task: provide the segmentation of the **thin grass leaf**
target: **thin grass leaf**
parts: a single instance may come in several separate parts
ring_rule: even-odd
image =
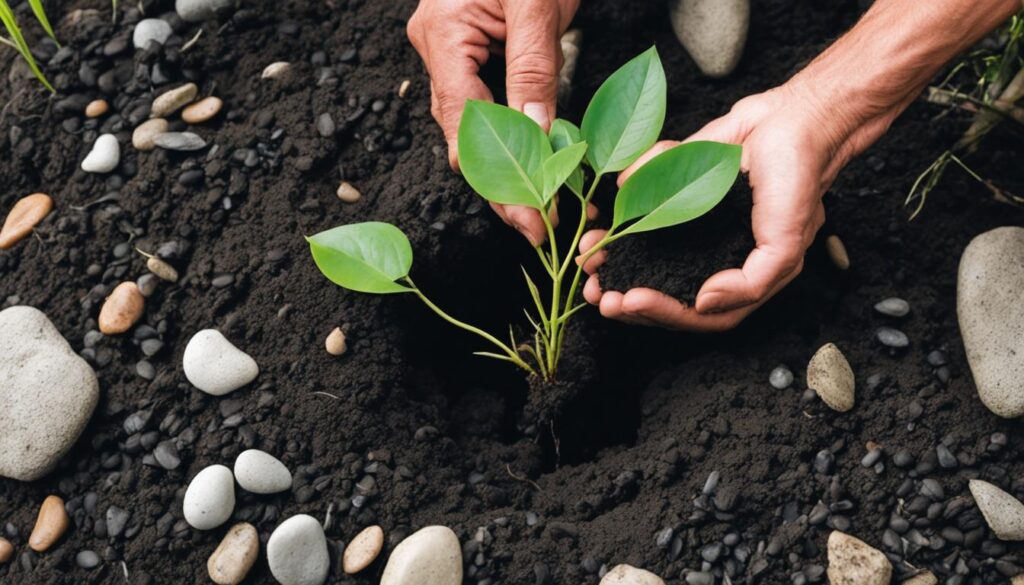
[[[4,25],[11,37],[11,40],[28,65],[35,76],[51,93],[56,93],[56,91],[43,74],[36,62],[29,48],[9,6],[6,0],[0,0],[0,20]]]
[[[60,47],[60,43],[57,39],[51,26],[46,14],[41,0],[27,0],[30,6],[37,19],[42,27],[51,39]]]
[[[514,362],[509,356],[504,355],[491,352],[481,351],[473,352],[473,355],[491,358],[503,361]]]
[[[545,328],[546,330],[549,326],[548,318],[545,315],[545,308],[542,302],[538,288],[526,270],[521,267],[530,292]]]

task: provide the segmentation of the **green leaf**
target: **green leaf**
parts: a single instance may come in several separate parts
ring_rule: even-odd
[[[613,230],[634,219],[640,219],[619,234],[644,232],[680,224],[697,218],[714,208],[729,191],[739,172],[742,148],[736,145],[699,141],[679,145],[660,154],[646,163],[627,180],[618,193],[614,207]]]
[[[522,205],[538,209],[544,209],[541,179],[543,163],[553,152],[546,135],[536,123],[524,114],[510,108],[484,101],[467,100],[458,133],[459,164],[464,177],[474,190],[487,200],[501,204]]]
[[[317,266],[326,277],[341,287],[360,292],[380,294],[411,292],[410,288],[394,282],[408,275],[413,259],[411,245],[403,232],[393,225],[380,222],[366,222],[340,226],[317,234],[307,239]]]
[[[27,0],[30,6],[37,19],[42,27],[51,39],[60,47],[60,44],[57,40],[46,14],[41,0]]]
[[[556,153],[574,144],[582,142],[582,139],[579,128],[570,122],[563,119],[556,119],[552,124],[549,134],[549,138],[552,148]],[[578,168],[571,173],[565,182],[566,186],[578,196],[583,198],[583,189],[584,177],[582,168]]]
[[[581,142],[567,147],[551,155],[544,163],[542,169],[542,188],[541,192],[545,206],[551,201],[554,195],[562,185],[566,183],[573,173],[579,170],[580,163],[587,150],[587,144]]]
[[[656,49],[652,47],[623,66],[604,82],[593,97],[585,113],[581,129],[582,138],[590,145],[588,161],[598,174],[621,171],[627,167],[654,144],[660,133],[665,118],[666,102],[666,83],[664,71]]]

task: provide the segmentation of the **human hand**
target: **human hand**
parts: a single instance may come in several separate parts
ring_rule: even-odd
[[[465,102],[469,99],[493,101],[493,96],[479,76],[479,71],[492,55],[505,55],[507,64],[506,89],[509,107],[525,113],[547,132],[554,117],[558,77],[562,62],[560,36],[567,28],[578,7],[578,0],[422,0],[406,26],[408,37],[423,60],[431,79],[432,114],[442,129],[448,143],[449,161],[453,169],[458,170],[457,133]],[[529,207],[491,204],[501,219],[521,232],[536,247],[545,241],[546,229],[539,212]]]
[[[861,125],[845,124],[851,131],[842,130],[824,115],[825,110],[819,107],[812,93],[804,92],[799,82],[739,101],[728,114],[708,124],[686,141],[708,140],[743,145],[741,169],[748,174],[753,191],[752,228],[756,246],[741,268],[728,269],[711,276],[702,286],[692,307],[653,289],[638,288],[623,292],[601,290],[597,271],[608,255],[604,250],[588,258],[583,268],[590,276],[583,290],[586,301],[599,306],[604,316],[634,323],[700,332],[723,331],[734,327],[797,276],[803,267],[804,254],[825,218],[822,196],[846,162],[883,132],[888,124],[865,119]],[[649,159],[679,142],[661,141],[619,177],[619,185]],[[580,254],[584,254],[605,235],[600,229],[586,233],[580,244]]]

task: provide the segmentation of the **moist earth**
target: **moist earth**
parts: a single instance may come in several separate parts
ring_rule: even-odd
[[[60,96],[50,100],[4,50],[10,82],[0,87],[1,210],[36,190],[52,194],[56,209],[23,243],[0,255],[0,300],[38,307],[95,367],[101,386],[101,405],[73,450],[50,476],[30,484],[0,479],[0,526],[19,551],[0,571],[2,583],[201,583],[222,531],[195,532],[182,519],[182,500],[188,480],[207,465],[230,464],[243,449],[259,448],[280,458],[296,476],[292,491],[263,497],[241,492],[232,520],[252,522],[264,542],[281,520],[301,512],[325,520],[333,560],[360,529],[377,522],[386,532],[385,553],[420,526],[450,525],[464,544],[467,583],[597,583],[600,574],[618,562],[643,567],[677,585],[702,567],[739,583],[822,582],[827,534],[838,527],[889,553],[899,577],[927,567],[945,583],[1002,583],[1024,568],[1023,545],[994,540],[967,492],[967,480],[980,477],[1024,497],[1019,423],[996,418],[978,400],[958,334],[954,298],[958,254],[974,234],[1024,219],[958,170],[950,172],[913,222],[901,202],[913,180],[969,123],[915,103],[883,140],[845,171],[827,196],[828,233],[840,234],[851,254],[851,270],[838,273],[816,242],[800,278],[732,333],[707,337],[630,327],[584,312],[572,328],[564,378],[548,397],[508,367],[468,355],[480,346],[407,296],[375,297],[342,291],[317,273],[302,237],[339,224],[373,219],[396,223],[410,235],[417,258],[412,272],[419,286],[458,317],[501,332],[529,303],[518,265],[533,266],[531,251],[449,170],[442,136],[430,117],[429,82],[403,31],[414,1],[327,0],[256,3],[209,24],[193,48],[180,50],[198,28],[175,23],[177,39],[158,51],[119,51],[138,9],[126,5],[119,25],[110,24],[109,3],[93,0],[49,3],[55,23],[76,9],[95,9],[57,27],[67,51],[36,43]],[[863,8],[857,1],[754,0],[749,47],[737,73],[725,80],[705,80],[673,37],[663,2],[585,1],[576,22],[586,35],[568,118],[578,120],[596,86],[624,61],[655,43],[664,61],[670,87],[665,137],[684,138],[743,96],[776,86],[853,23]],[[677,230],[625,240],[610,255],[607,282],[619,287],[656,286],[686,300],[709,273],[739,264],[749,244],[743,187],[715,214]],[[216,148],[194,154],[124,150],[120,169],[108,178],[77,169],[99,131],[113,131],[125,145],[153,95],[187,79],[225,100],[225,113],[196,130]],[[256,382],[226,397],[210,397],[188,385],[180,365],[190,335],[216,327],[261,365]],[[146,260],[132,250],[159,251],[183,276],[148,298],[143,324],[122,337],[89,338],[103,297],[119,282],[142,275]],[[857,406],[846,414],[833,413],[804,390],[804,364],[826,341],[838,344],[857,373]],[[1018,136],[996,132],[969,163],[1013,193],[1024,191]],[[49,493],[66,499],[73,523],[58,547],[38,555],[25,546],[38,506]],[[86,122],[64,98],[109,99],[117,115]],[[891,295],[909,300],[911,314],[897,322],[874,313],[872,304]],[[883,324],[900,328],[912,341],[901,353],[880,346],[874,331]],[[350,351],[339,359],[324,352],[323,340],[336,325],[346,330]],[[344,576],[334,561],[331,583],[376,583],[384,566],[380,559],[359,576]],[[274,61],[293,61],[295,70],[279,83],[259,79],[263,67]],[[767,384],[770,371],[781,363],[793,370],[797,382],[781,391]],[[151,451],[169,440],[182,462],[172,470],[158,464]],[[334,195],[342,179],[359,187],[364,197],[349,206]],[[80,550],[97,551],[104,562],[88,571],[74,561]],[[130,514],[124,529],[111,533],[106,522],[110,508]],[[882,447],[881,467],[861,465],[869,441]],[[262,554],[247,582],[273,583]],[[942,496],[918,496],[924,478],[938,480]],[[171,11],[172,1],[142,2],[148,15]],[[324,138],[316,121],[329,113],[337,129]],[[156,338],[164,347],[148,358],[139,340]],[[404,78],[412,81],[404,100],[395,95]],[[713,234],[713,247],[686,230]],[[956,457],[938,461],[940,443]],[[721,214],[726,228],[705,227]]]

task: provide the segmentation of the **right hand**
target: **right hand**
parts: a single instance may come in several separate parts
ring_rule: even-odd
[[[479,76],[479,71],[492,54],[505,55],[507,63],[506,88],[509,107],[525,113],[547,132],[554,117],[558,78],[562,62],[560,38],[569,25],[579,5],[579,0],[422,0],[406,26],[408,37],[423,60],[431,79],[432,114],[442,129],[448,143],[449,161],[454,170],[458,170],[457,133],[466,99],[493,101],[493,96]],[[502,220],[519,231],[536,247],[546,239],[546,226],[538,211],[527,207],[491,204]],[[557,215],[552,213],[552,221],[557,223]]]

